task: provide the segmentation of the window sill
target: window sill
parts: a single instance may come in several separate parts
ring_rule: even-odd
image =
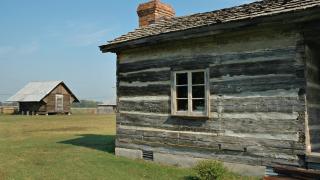
[[[198,120],[209,120],[210,118],[209,116],[205,115],[184,115],[180,114],[182,115],[176,114],[172,114],[171,117],[176,117],[189,119]]]

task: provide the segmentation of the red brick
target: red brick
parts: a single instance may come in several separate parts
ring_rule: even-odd
[[[156,22],[163,19],[169,19],[175,16],[175,12],[173,8],[170,5],[163,3],[159,0],[153,0],[146,3],[140,4],[137,10],[137,13],[139,17],[139,25],[140,27],[147,26]]]

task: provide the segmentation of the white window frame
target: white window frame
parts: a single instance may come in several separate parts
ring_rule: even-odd
[[[56,112],[63,112],[64,110],[64,96],[60,94],[56,94],[55,97],[56,102],[55,100],[55,106]],[[61,108],[59,107],[58,106],[58,99],[61,99]]]
[[[209,117],[210,115],[210,88],[209,69],[201,69],[197,70],[193,70],[177,71],[173,71],[171,74],[171,115],[176,116],[197,117]],[[194,72],[204,72],[204,76],[205,82],[204,87],[205,85],[205,98],[204,96],[205,103],[205,107],[203,112],[193,112],[192,107],[193,107],[192,102],[192,73],[196,73]],[[188,75],[188,111],[177,111],[177,104],[176,89],[177,89],[176,82],[177,80],[175,75],[180,73],[187,73]]]

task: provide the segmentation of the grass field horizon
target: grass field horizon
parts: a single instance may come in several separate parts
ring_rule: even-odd
[[[61,116],[10,116],[0,115],[0,180],[21,180],[19,179],[41,180],[46,179],[51,180],[86,180],[90,179],[107,180],[154,180],[169,180],[173,179],[190,180],[195,180],[195,173],[192,169],[188,169],[171,166],[167,166],[141,160],[132,160],[120,157],[114,155],[116,124],[115,119],[115,115],[83,115]],[[230,173],[226,179],[256,179],[258,178],[243,177]]]
[[[125,158],[117,157],[114,154],[115,122],[115,115],[97,116],[91,115],[83,116],[73,115],[75,116],[0,116],[0,179],[85,179],[182,179],[190,174],[189,170],[175,167],[165,166],[147,162],[130,160]]]

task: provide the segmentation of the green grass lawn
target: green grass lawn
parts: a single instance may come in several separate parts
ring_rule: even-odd
[[[173,179],[187,179],[195,174],[192,170],[168,166],[164,166],[149,162],[129,160],[125,158],[117,157],[114,154],[115,116],[111,115],[109,116],[79,115],[76,116],[0,116],[0,180],[5,179],[37,179],[41,180],[46,179],[74,179],[78,180],[85,179],[108,179],[112,180],[131,179],[162,179],[166,180]]]

